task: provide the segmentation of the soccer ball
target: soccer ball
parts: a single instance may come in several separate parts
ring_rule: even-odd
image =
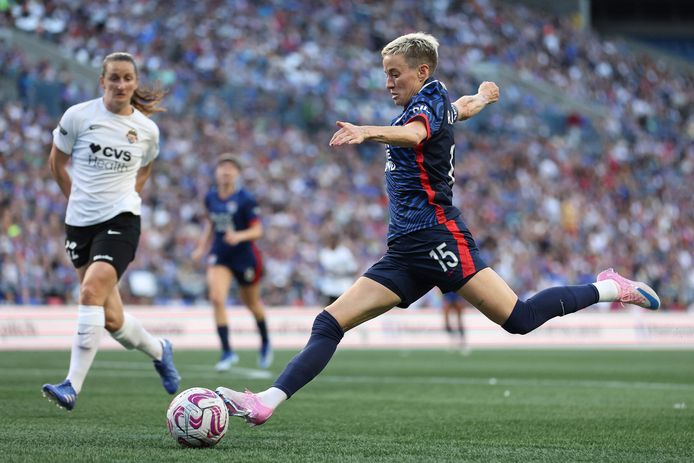
[[[173,438],[182,446],[189,447],[210,447],[216,445],[225,435],[228,425],[228,411],[222,399],[212,390],[199,387],[195,387],[183,391],[174,398],[169,406],[167,413],[167,423],[168,429]]]

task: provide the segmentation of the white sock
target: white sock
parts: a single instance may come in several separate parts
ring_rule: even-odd
[[[606,302],[617,301],[619,297],[619,288],[616,282],[610,279],[607,279],[593,283],[592,284],[597,288],[599,295],[599,302]]]
[[[124,321],[122,326],[118,331],[111,333],[112,337],[128,350],[136,349],[146,354],[156,360],[161,360],[163,355],[162,344],[160,339],[152,335],[146,330],[138,319],[124,312]]]
[[[77,331],[73,339],[73,343],[71,352],[69,372],[67,376],[76,392],[79,394],[87,374],[92,364],[98,349],[101,338],[103,334],[105,323],[105,316],[103,307],[91,305],[79,305],[78,310],[78,324]]]
[[[288,398],[285,392],[275,387],[271,387],[265,391],[261,392],[257,394],[262,403],[271,408],[274,409],[280,404]]]

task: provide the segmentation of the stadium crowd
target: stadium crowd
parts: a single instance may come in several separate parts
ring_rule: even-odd
[[[265,259],[264,301],[269,305],[312,305],[318,303],[321,269],[317,258],[325,236],[339,232],[364,269],[384,252],[388,210],[383,189],[383,148],[375,144],[337,150],[327,148],[336,120],[382,124],[398,114],[398,107],[388,105],[380,63],[379,49],[392,37],[418,29],[435,34],[446,47],[437,74],[454,95],[474,93],[478,85],[465,70],[480,61],[503,64],[573,98],[593,102],[605,111],[601,118],[558,111],[514,84],[502,87],[502,102],[459,127],[455,199],[490,264],[522,295],[551,285],[590,282],[598,270],[610,266],[649,283],[660,293],[664,310],[694,309],[694,214],[691,204],[691,186],[694,181],[694,78],[577,27],[575,18],[549,18],[524,8],[485,0],[461,2],[433,1],[430,8],[415,8],[416,0],[393,0],[358,5],[350,1],[213,1],[197,2],[141,0],[124,9],[116,2],[32,1],[10,2],[0,18],[0,26],[15,27],[55,43],[79,62],[99,66],[104,55],[118,49],[137,55],[146,83],[158,80],[171,91],[165,101],[168,112],[156,117],[162,133],[161,154],[143,197],[143,231],[137,257],[121,284],[128,302],[196,302],[205,296],[204,270],[189,258],[201,229],[202,198],[210,185],[216,154],[233,149],[245,163],[244,184],[259,197],[266,234],[259,244]],[[64,200],[45,166],[53,130],[61,111],[90,92],[74,83],[68,71],[28,60],[22,51],[2,46],[0,78],[16,83],[18,97],[0,102],[0,301],[28,303],[73,302],[78,281],[62,249]]]

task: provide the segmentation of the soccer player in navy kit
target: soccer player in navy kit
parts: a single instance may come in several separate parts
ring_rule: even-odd
[[[258,363],[262,369],[271,366],[273,356],[266,325],[264,308],[261,301],[259,283],[263,270],[261,256],[254,242],[262,236],[263,230],[255,198],[246,190],[237,186],[241,168],[240,160],[229,153],[224,153],[218,159],[215,171],[216,183],[205,196],[205,206],[208,213],[208,219],[205,230],[193,254],[194,260],[199,260],[209,247],[207,275],[209,297],[214,309],[215,322],[222,349],[220,360],[216,365],[217,371],[225,371],[238,361],[238,355],[231,349],[226,310],[226,300],[233,276],[240,285],[240,298],[254,316],[261,339],[261,345]]]
[[[547,289],[522,302],[503,279],[482,260],[474,240],[462,219],[460,211],[452,205],[452,188],[454,181],[455,149],[453,123],[472,117],[499,97],[499,89],[493,82],[482,82],[476,95],[464,96],[451,103],[445,85],[432,77],[438,62],[438,42],[433,36],[419,32],[402,36],[389,43],[382,51],[386,85],[394,102],[405,109],[389,126],[360,126],[337,121],[339,128],[330,141],[330,147],[374,141],[386,144],[385,176],[390,205],[390,217],[387,253],[344,294],[316,317],[308,344],[286,367],[271,388],[257,394],[219,387],[217,391],[232,414],[244,417],[251,426],[264,423],[279,405],[320,373],[329,361],[346,331],[395,307],[407,307],[436,285],[444,292],[455,291],[485,315],[510,333],[526,334],[552,318],[574,312],[600,301],[628,302],[653,310],[659,307],[660,301],[654,291],[644,283],[630,281],[610,269],[599,273],[596,283]]]

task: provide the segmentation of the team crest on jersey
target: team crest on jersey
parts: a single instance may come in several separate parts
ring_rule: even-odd
[[[138,135],[136,130],[135,129],[131,129],[127,132],[126,136],[130,144],[136,143],[138,140]]]
[[[233,214],[237,212],[238,206],[236,202],[230,201],[232,202],[228,202],[226,205],[227,212]]]

